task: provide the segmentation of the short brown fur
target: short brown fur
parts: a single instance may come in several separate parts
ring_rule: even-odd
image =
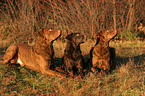
[[[63,62],[66,66],[67,70],[71,76],[72,76],[76,75],[76,73],[81,75],[82,77],[83,75],[83,67],[84,61],[83,57],[81,53],[80,46],[80,44],[86,41],[86,36],[82,35],[84,34],[75,33],[71,33],[73,34],[69,34],[66,38],[67,40],[67,44],[65,49],[63,59],[62,57],[63,61]]]
[[[26,66],[26,67],[35,71],[40,71],[44,74],[52,75],[56,75],[62,77],[66,77],[66,75],[49,69],[50,66],[54,59],[54,53],[52,44],[54,40],[58,38],[61,34],[60,35],[60,30],[55,30],[55,31],[48,28],[43,28],[45,29],[40,29],[37,34],[37,39],[35,44],[33,45],[35,46],[29,46],[25,44],[13,44],[10,46],[8,48],[4,56],[4,64],[12,65],[15,64],[20,64],[22,66]]]
[[[99,40],[97,44],[96,42],[96,45],[92,48],[91,53],[92,66],[91,69],[93,72],[96,72],[96,69],[95,68],[101,69],[102,70],[109,71],[112,63],[113,63],[115,56],[115,49],[110,47],[109,46],[109,42],[112,38],[116,36],[117,32],[115,31],[114,31],[103,30],[98,33]]]

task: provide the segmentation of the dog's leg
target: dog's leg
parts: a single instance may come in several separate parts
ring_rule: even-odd
[[[79,68],[78,70],[80,74],[81,78],[85,77],[84,76],[83,72],[83,68]]]
[[[4,64],[9,66],[7,67],[11,67],[11,70],[13,70],[17,69],[18,70],[17,68],[21,66],[18,64],[17,65],[18,53],[18,47],[15,45],[10,45],[6,51],[6,52],[3,59],[4,59],[3,65]],[[10,71],[10,70],[9,69],[9,71]]]
[[[59,67],[55,67],[55,70],[62,73],[66,73]]]
[[[68,58],[66,58],[65,62],[64,62],[66,66],[67,71],[70,75],[71,76],[73,77],[74,75],[74,69],[77,69],[73,66],[71,65],[73,65],[73,61],[72,61]]]
[[[17,62],[17,56],[16,56],[18,51],[18,47],[14,45],[12,45],[7,48],[9,49],[7,49],[3,59],[4,59],[4,64],[15,63]]]
[[[96,68],[95,68],[98,62],[97,59],[99,58],[95,58],[95,55],[92,59],[92,64],[91,71],[94,73],[96,73]]]
[[[70,76],[74,76],[72,67],[67,67],[67,70],[70,75]]]
[[[51,75],[55,76],[59,76],[65,78],[63,77],[68,77],[68,75],[54,71],[49,69],[48,65],[47,67],[40,67],[42,68],[41,71],[43,74]]]
[[[83,76],[83,68],[79,63],[77,67],[77,68],[80,75],[81,76]]]
[[[73,68],[72,64],[73,66],[73,61],[70,59],[65,55],[62,59],[62,61],[65,65],[66,66],[66,70],[69,74],[69,75],[73,77],[74,76],[73,72]]]
[[[49,69],[49,65],[51,64],[51,60],[49,61],[48,61],[44,59],[43,58],[43,57],[39,59],[42,59],[38,61],[42,61],[37,63],[40,63],[40,69],[43,74],[51,75],[55,76],[59,76],[65,78],[63,77],[68,77],[68,75],[54,71]]]
[[[94,74],[96,71],[97,70],[93,67],[92,66],[91,70]]]

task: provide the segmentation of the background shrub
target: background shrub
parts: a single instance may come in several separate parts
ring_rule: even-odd
[[[145,24],[145,8],[144,10],[145,1],[143,0],[110,0],[2,0],[0,6],[1,6],[0,11],[1,16],[0,17],[1,23],[0,21],[1,32],[0,37],[1,40],[6,39],[12,42],[26,42],[27,40],[35,38],[35,32],[44,27],[49,27],[55,29],[61,29],[63,33],[63,35],[67,35],[68,33],[75,32],[80,32],[85,33],[88,37],[89,38],[96,38],[96,35],[99,30],[106,29],[113,30],[117,30],[119,34],[119,39],[130,40],[136,40],[138,23],[139,24],[141,20],[143,24],[144,22]]]

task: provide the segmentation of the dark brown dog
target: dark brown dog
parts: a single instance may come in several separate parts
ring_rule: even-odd
[[[99,39],[98,39],[96,44],[92,49],[90,52],[91,57],[90,55],[92,61],[92,65],[91,69],[94,73],[96,71],[95,67],[102,70],[109,71],[112,63],[113,63],[115,56],[115,49],[110,47],[109,46],[109,42],[112,38],[116,36],[117,32],[118,31],[101,30],[103,31],[101,31],[98,33]]]
[[[82,43],[86,41],[86,36],[78,33],[71,33],[73,34],[69,34],[66,38],[67,40],[67,44],[65,49],[63,59],[62,57],[63,61],[62,61],[66,66],[67,70],[71,76],[73,76],[79,73],[82,77],[83,75],[83,68],[84,60],[81,54],[80,45]]]
[[[66,77],[66,75],[49,69],[49,68],[51,64],[54,59],[54,53],[52,44],[54,40],[58,38],[61,34],[60,35],[60,30],[57,30],[55,31],[48,28],[43,28],[45,29],[40,29],[37,34],[37,39],[35,44],[33,45],[35,46],[30,46],[23,44],[14,44],[8,47],[8,48],[4,56],[4,64],[12,65],[15,64],[15,65],[20,64],[22,66],[26,66],[26,67],[35,71],[40,71],[44,74],[53,75],[64,77]]]

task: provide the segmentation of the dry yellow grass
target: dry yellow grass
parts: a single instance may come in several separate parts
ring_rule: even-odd
[[[9,70],[6,66],[2,65],[0,67],[0,81],[1,86],[0,91],[0,95],[49,95],[53,95],[74,96],[101,96],[112,95],[119,96],[117,95],[129,96],[133,95],[138,96],[143,96],[144,92],[144,75],[145,57],[144,53],[140,54],[140,52],[145,52],[145,48],[144,47],[140,47],[133,42],[133,43],[128,42],[124,43],[119,43],[111,42],[112,46],[116,48],[117,54],[117,56],[115,60],[116,69],[111,72],[111,73],[104,76],[104,75],[99,74],[95,75],[91,74],[86,74],[85,78],[81,79],[79,77],[71,80],[65,80],[58,77],[54,77],[41,74],[42,73],[37,73],[37,76],[32,75],[22,67],[21,70],[21,74],[16,71],[9,71]],[[54,42],[55,56],[56,54],[57,58],[62,58],[66,43],[64,43],[58,40]],[[95,45],[94,41],[87,41],[81,47],[82,51],[84,55],[88,54],[90,48]],[[144,46],[144,43],[140,43],[141,46]],[[139,48],[143,50],[138,50],[135,48]],[[134,48],[132,48],[132,43],[134,46]],[[127,43],[128,47],[125,47]]]
[[[117,55],[115,61],[116,69],[110,73],[104,76],[100,74],[95,75],[91,74],[86,74],[85,78],[81,79],[79,77],[71,80],[67,80],[56,77],[52,77],[39,73],[35,76],[30,74],[31,70],[27,71],[22,67],[20,73],[16,71],[10,71],[10,69],[3,65],[0,65],[0,96],[20,96],[41,95],[50,96],[48,95],[67,96],[144,96],[145,86],[144,82],[145,52],[145,43],[140,41],[130,42],[123,41],[121,42],[116,42],[112,41],[109,46],[115,47]],[[53,29],[58,29],[62,30],[62,34],[66,36],[68,33],[75,32],[80,32],[84,33],[89,37],[96,38],[96,33],[103,28],[112,29],[113,25],[115,25],[113,19],[112,21],[114,7],[112,5],[112,0],[85,0],[88,2],[84,2],[84,0],[74,0],[67,4],[61,1],[65,0],[2,0],[8,2],[4,4],[1,4],[0,12],[1,16],[0,19],[0,59],[2,59],[4,52],[1,52],[3,50],[12,43],[27,43],[27,41],[34,37],[35,32],[44,27],[49,27]],[[136,3],[130,2],[130,0],[116,0],[116,23],[117,29],[121,39],[126,39],[131,40],[136,38],[130,33],[134,33],[137,31],[129,32],[133,30],[138,30],[132,26],[136,26],[136,22],[138,22],[143,19],[145,10],[144,8],[145,2],[144,0],[136,0]],[[54,46],[55,54],[57,58],[62,58],[63,54],[66,44],[60,41],[55,41]],[[89,57],[89,53],[90,49],[94,46],[95,42],[90,40],[81,45],[82,54],[87,58]]]

